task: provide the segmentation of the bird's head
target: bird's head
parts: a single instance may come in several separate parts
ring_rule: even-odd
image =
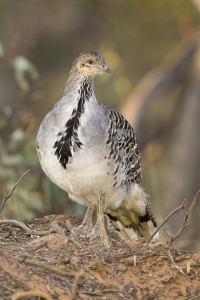
[[[110,69],[107,65],[105,60],[103,56],[97,52],[89,51],[91,52],[85,52],[80,54],[75,60],[73,64],[72,68],[70,72],[70,75],[76,74],[86,77],[90,78],[94,78],[96,75],[104,73],[104,72],[111,73]]]

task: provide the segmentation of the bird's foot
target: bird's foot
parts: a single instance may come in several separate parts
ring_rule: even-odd
[[[94,209],[94,206],[88,206],[88,208],[83,221],[81,225],[79,225],[76,229],[76,234],[88,234],[88,232],[92,231],[93,228],[92,217]]]
[[[101,193],[99,199],[97,207],[97,221],[95,226],[92,230],[92,231],[87,234],[86,237],[86,238],[90,238],[88,239],[93,240],[100,236],[101,241],[104,246],[104,247],[109,248],[110,246],[108,239],[108,238],[105,227],[104,221],[105,203],[105,194]]]
[[[86,240],[91,241],[89,242],[96,240],[100,238],[103,245],[107,248],[111,247],[110,246],[108,239],[107,232],[106,234],[105,226],[103,229],[99,226],[98,219],[94,227],[90,232],[85,235],[81,235],[80,238]]]
[[[89,237],[90,233],[93,231],[93,227],[91,228],[92,227],[87,225],[89,224],[83,224],[82,222],[82,224],[74,229],[76,237],[77,237],[77,239],[84,241],[89,241],[90,238]]]
[[[93,224],[87,223],[83,221],[81,225],[80,225],[73,229],[75,230],[77,235],[82,234],[88,234],[89,231],[90,233],[93,229]]]
[[[88,240],[94,240],[98,237],[99,237],[98,222],[98,220],[95,225],[91,231],[85,232],[85,234],[81,234],[80,237],[80,238]]]

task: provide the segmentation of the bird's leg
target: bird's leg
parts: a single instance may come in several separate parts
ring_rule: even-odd
[[[89,205],[83,221],[82,224],[82,225],[87,227],[90,232],[93,228],[92,218],[94,210],[94,206],[93,205]]]
[[[94,227],[91,232],[88,233],[85,237],[85,238],[89,238],[90,240],[97,239],[95,238],[99,235],[103,245],[107,248],[109,248],[110,247],[104,223],[105,202],[105,193],[104,195],[101,191],[97,204],[97,221]],[[94,207],[93,208],[94,210]]]
[[[104,195],[101,191],[99,198],[99,200],[97,206],[97,221],[99,232],[100,238],[103,244],[106,248],[110,248],[108,238],[105,228],[104,220],[105,204],[105,193]]]
[[[76,232],[78,233],[83,232],[83,231],[87,233],[91,231],[93,228],[92,218],[94,209],[94,206],[93,205],[89,205],[83,221],[81,225],[77,228]]]

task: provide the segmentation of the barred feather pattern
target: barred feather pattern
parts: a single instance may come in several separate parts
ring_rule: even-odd
[[[120,182],[120,186],[126,183],[140,183],[142,178],[141,164],[140,153],[138,145],[135,134],[133,129],[127,121],[121,114],[114,110],[107,107],[107,106],[103,105],[107,110],[108,115],[110,120],[109,129],[107,133],[108,137],[106,143],[110,145],[110,150],[107,158],[115,161],[116,168],[113,174],[117,178],[117,174],[121,166],[126,177]],[[115,187],[117,184],[117,179],[113,186]]]

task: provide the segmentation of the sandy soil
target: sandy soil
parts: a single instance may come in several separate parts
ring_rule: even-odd
[[[121,241],[115,237],[110,238],[111,248],[105,249],[98,238],[94,241],[72,240],[68,238],[69,232],[65,225],[67,219],[73,226],[77,225],[75,219],[62,215],[56,216],[52,215],[41,218],[28,220],[24,222],[31,230],[42,231],[51,229],[51,222],[56,221],[63,230],[61,233],[51,232],[42,236],[28,235],[24,229],[12,224],[0,224],[0,300],[15,299],[23,300],[50,299],[56,300],[89,299],[134,299],[148,300],[181,299],[194,300],[200,299],[200,255],[176,250],[163,243],[147,244],[134,241]]]

